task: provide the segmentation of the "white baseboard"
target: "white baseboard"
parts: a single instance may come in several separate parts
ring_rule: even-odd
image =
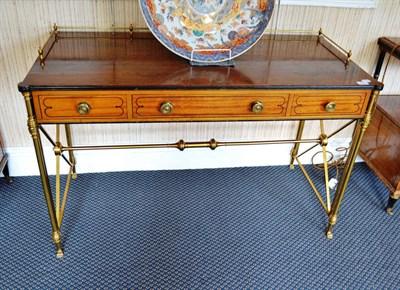
[[[82,173],[124,171],[155,170],[190,169],[265,166],[288,165],[290,161],[290,152],[293,145],[287,144],[279,145],[263,145],[228,147],[219,147],[213,151],[207,148],[191,149],[187,149],[182,152],[176,149],[160,149],[112,150],[76,151],[75,155],[77,163],[77,172]],[[24,147],[6,148],[9,158],[9,168],[11,176],[18,176],[39,175],[38,167],[33,147]],[[335,158],[340,158],[342,153],[335,150],[339,147],[348,147],[350,138],[340,138],[338,139],[330,139],[328,146],[328,150],[334,154]],[[55,158],[51,147],[44,148],[48,174],[55,175]],[[314,154],[322,149],[318,146],[300,158],[303,164],[311,164],[311,159]],[[62,161],[61,172],[65,174],[69,171],[66,163]],[[321,162],[321,154],[317,154],[314,161],[317,163]],[[311,145],[303,144],[300,148],[307,148]],[[67,152],[64,156],[68,156]]]

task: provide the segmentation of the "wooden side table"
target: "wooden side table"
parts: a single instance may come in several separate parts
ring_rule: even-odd
[[[393,215],[392,209],[395,203],[400,197],[400,127],[400,95],[384,95],[379,98],[376,109],[373,115],[370,125],[365,133],[363,142],[360,148],[360,156],[364,159],[366,163],[376,174],[389,190],[390,194],[386,209],[388,214]],[[380,49],[380,53],[374,74],[374,78],[378,79],[380,74],[383,62],[387,53],[400,60],[400,38],[390,38],[382,37],[378,39],[378,44]]]
[[[9,183],[13,182],[9,175],[8,162],[8,155],[4,152],[4,148],[1,135],[0,136],[0,173],[1,171],[4,175],[4,176],[8,182]]]
[[[374,75],[374,79],[378,79],[380,74],[383,63],[387,53],[391,54],[394,58],[400,59],[400,46],[398,45],[400,42],[400,37],[395,37],[389,38],[385,37],[381,37],[378,39],[378,43],[380,51],[380,52],[375,70]]]

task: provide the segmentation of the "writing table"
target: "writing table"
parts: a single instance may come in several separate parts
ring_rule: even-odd
[[[39,49],[39,56],[24,80],[18,86],[24,98],[28,114],[28,128],[33,140],[52,228],[52,237],[57,249],[57,257],[63,256],[60,230],[65,204],[67,189],[62,202],[59,186],[59,174],[56,175],[55,205],[49,182],[41,139],[41,133],[53,143],[58,167],[60,158],[64,158],[70,165],[67,188],[71,177],[75,175],[75,159],[72,151],[79,150],[124,148],[152,148],[169,147],[181,150],[193,147],[210,147],[281,143],[294,143],[289,167],[293,168],[295,160],[308,180],[315,194],[328,216],[327,236],[332,238],[332,228],[336,222],[339,209],[357,154],[364,132],[370,120],[373,106],[382,85],[349,59],[351,53],[344,53],[342,49],[322,33],[291,35],[272,34],[264,36],[252,49],[235,59],[235,67],[191,66],[188,61],[173,54],[148,33],[132,31],[87,32],[65,31],[55,28],[44,48]],[[267,140],[219,142],[213,139],[203,142],[186,142],[181,140],[173,144],[142,144],[107,146],[74,146],[71,139],[70,124],[87,123],[238,121],[270,121],[279,120],[298,121],[297,137],[287,140]],[[326,148],[329,138],[346,127],[354,124],[355,129],[347,160],[332,202],[328,182]],[[299,143],[309,143],[321,147],[325,157],[324,167],[326,186],[326,202],[317,190],[300,161]],[[303,139],[302,134],[305,120],[320,120],[321,134],[314,139]],[[348,119],[349,123],[330,134],[324,132],[324,119]],[[56,124],[56,140],[52,139],[44,129],[44,124]],[[60,144],[59,128],[61,124],[66,126],[67,145]],[[63,156],[63,152],[69,152],[69,158]]]

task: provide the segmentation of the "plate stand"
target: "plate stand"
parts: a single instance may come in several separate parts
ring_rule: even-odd
[[[199,49],[197,50],[192,50],[191,53],[191,57],[189,61],[190,65],[195,66],[205,66],[228,67],[232,67],[234,66],[234,62],[232,56],[232,50],[230,49]],[[208,61],[210,62],[204,61],[205,62],[195,60],[194,57],[195,54],[200,52],[207,53],[217,53],[226,52],[228,56],[226,60],[215,62],[214,62]]]

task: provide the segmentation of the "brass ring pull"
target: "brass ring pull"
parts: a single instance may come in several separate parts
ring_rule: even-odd
[[[171,114],[173,110],[173,106],[171,102],[169,101],[165,101],[167,102],[163,102],[160,107],[160,110],[162,114],[167,115]]]
[[[263,102],[256,100],[258,101],[253,102],[252,105],[252,110],[254,113],[258,113],[257,114],[262,112],[264,108],[263,104],[261,103]]]
[[[82,115],[85,115],[89,113],[91,108],[89,104],[85,102],[81,102],[81,104],[80,102],[77,108],[78,113]]]
[[[325,107],[324,106],[326,112],[330,113],[334,112],[336,108],[336,104],[334,102],[330,102],[326,104]]]

